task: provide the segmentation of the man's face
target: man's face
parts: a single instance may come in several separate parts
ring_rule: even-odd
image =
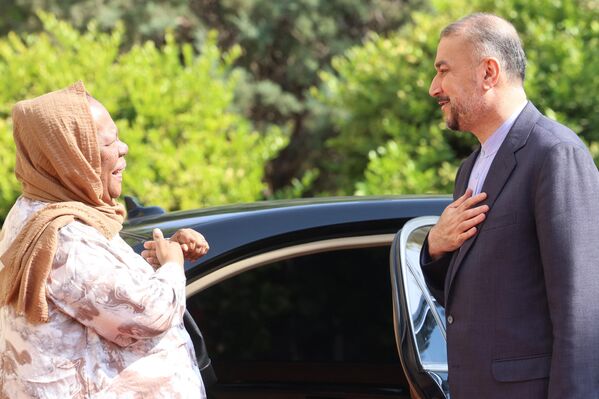
[[[482,94],[477,85],[476,70],[480,63],[476,62],[471,44],[458,35],[442,37],[438,46],[435,66],[437,73],[431,83],[429,94],[437,99],[445,118],[448,128],[453,130],[470,131],[475,127],[477,118],[481,116],[482,104]]]
[[[96,127],[98,144],[100,148],[101,164],[101,179],[103,186],[103,201],[110,203],[112,199],[119,197],[122,191],[122,173],[126,166],[124,157],[128,151],[127,145],[118,139],[118,130],[114,122],[103,105],[94,99],[90,99],[89,101],[92,118]]]

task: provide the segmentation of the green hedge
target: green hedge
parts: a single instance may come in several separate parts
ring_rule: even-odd
[[[134,46],[121,54],[123,29],[119,27],[109,34],[99,32],[93,24],[82,35],[70,25],[47,14],[40,14],[45,32],[20,36],[12,34],[0,39],[0,163],[4,176],[0,183],[0,221],[21,191],[14,177],[14,150],[10,112],[16,101],[61,88],[79,79],[84,81],[88,90],[106,106],[119,128],[122,139],[129,145],[128,166],[124,178],[124,193],[135,195],[146,203],[159,205],[171,210],[232,202],[252,201],[264,196],[263,166],[287,141],[285,132],[274,127],[261,132],[256,131],[251,122],[241,115],[231,110],[234,92],[238,77],[231,64],[240,53],[238,46],[224,54],[216,47],[216,33],[211,33],[197,56],[190,45],[177,45],[169,34],[166,44],[159,49],[151,42]]]

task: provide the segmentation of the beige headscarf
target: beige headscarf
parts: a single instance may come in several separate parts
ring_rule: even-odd
[[[103,188],[100,176],[101,168],[100,152],[96,137],[97,132],[90,112],[86,91],[82,82],[78,82],[67,88],[17,103],[13,109],[13,133],[17,151],[15,173],[22,186],[22,193],[26,197],[51,203],[31,217],[8,249],[0,258],[5,267],[0,272],[0,305],[13,304],[19,314],[24,314],[31,323],[48,321],[48,307],[46,297],[46,283],[57,247],[58,230],[75,219],[95,228],[109,240],[120,231],[125,214],[122,206],[115,202],[107,203],[102,200]]]

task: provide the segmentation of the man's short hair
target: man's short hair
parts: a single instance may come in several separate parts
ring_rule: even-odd
[[[526,58],[521,41],[516,30],[512,24],[506,20],[493,14],[483,13],[474,13],[463,18],[447,26],[441,33],[441,38],[456,35],[462,35],[470,41],[479,57],[491,56],[497,58],[509,77],[513,79],[519,79],[521,83],[525,80]]]

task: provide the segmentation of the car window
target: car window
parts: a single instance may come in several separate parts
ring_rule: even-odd
[[[362,385],[389,389],[388,393],[397,394],[404,393],[406,384],[397,353],[394,333],[389,266],[389,246],[381,246],[310,254],[272,263],[230,278],[195,294],[188,299],[188,307],[203,332],[219,381],[232,383],[294,381],[321,383]]]

